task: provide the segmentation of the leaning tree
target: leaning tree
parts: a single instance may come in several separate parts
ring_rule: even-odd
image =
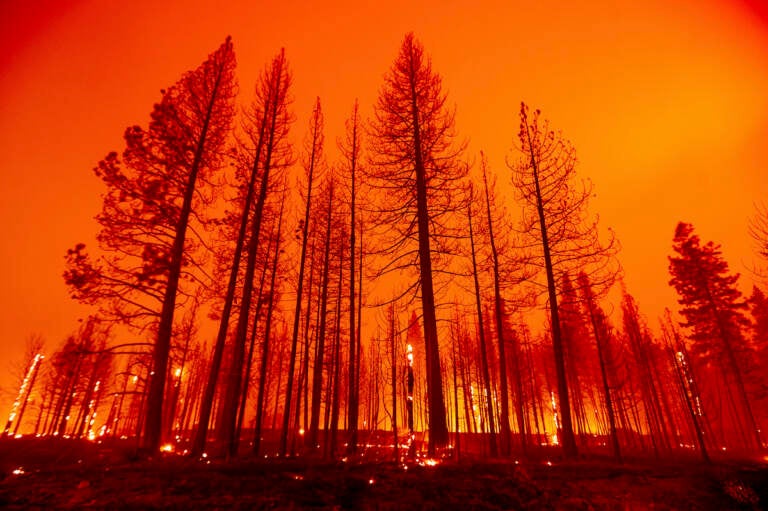
[[[743,419],[747,425],[754,447],[762,447],[760,430],[755,418],[745,379],[746,369],[755,355],[742,330],[750,324],[743,312],[749,307],[737,285],[739,274],[731,273],[718,245],[710,241],[702,245],[699,236],[695,234],[691,224],[680,222],[676,227],[673,245],[676,255],[669,257],[670,283],[679,294],[680,313],[685,320],[681,325],[689,330],[693,355],[701,363],[717,367],[721,372],[726,382],[735,385]]]
[[[164,395],[178,293],[183,275],[194,281],[194,273],[187,270],[192,266],[196,232],[190,225],[200,214],[206,194],[201,193],[211,174],[221,168],[226,140],[230,133],[236,92],[234,51],[231,39],[227,40],[197,68],[184,74],[178,82],[162,92],[161,101],[154,106],[148,128],[134,126],[127,129],[124,136],[126,146],[121,155],[111,152],[94,170],[107,186],[101,213],[96,217],[101,229],[96,238],[102,255],[92,258],[81,243],[68,251],[65,278],[74,298],[86,302],[99,304],[101,309],[128,325],[150,329],[155,337],[152,347],[152,367],[145,406],[144,445],[150,451],[157,450],[161,440]]]

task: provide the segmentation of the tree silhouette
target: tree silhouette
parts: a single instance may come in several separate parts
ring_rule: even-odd
[[[226,383],[220,421],[222,437],[228,447],[228,453],[231,457],[237,454],[238,440],[236,420],[242,385],[246,343],[253,295],[256,258],[260,244],[268,244],[261,236],[269,191],[274,191],[277,173],[291,163],[291,147],[287,140],[291,117],[287,110],[290,79],[283,51],[281,51],[264,74],[250,115],[246,117],[246,131],[249,135],[250,142],[245,149],[251,156],[251,172],[259,175],[259,183],[253,212],[247,211],[252,218],[250,222],[249,242],[247,246],[242,294],[232,353],[232,366],[229,378]]]
[[[587,221],[588,201],[592,194],[592,185],[586,181],[576,182],[576,155],[573,146],[558,133],[550,129],[548,122],[540,122],[540,111],[536,110],[530,118],[527,106],[522,102],[520,112],[519,151],[523,154],[518,162],[508,165],[512,171],[512,181],[523,204],[522,231],[541,246],[540,255],[532,260],[533,264],[545,270],[548,305],[551,320],[552,338],[562,429],[562,442],[564,454],[570,458],[578,455],[573,431],[568,383],[566,373],[563,341],[558,303],[557,285],[565,272],[575,268],[585,270],[591,278],[593,269],[603,269],[615,250],[613,237],[604,245],[600,243],[596,220]]]
[[[751,350],[741,330],[749,324],[742,313],[747,307],[737,286],[739,274],[731,274],[727,262],[723,259],[719,246],[710,241],[702,245],[691,224],[680,222],[676,228],[673,243],[673,249],[677,255],[669,257],[670,283],[676,290],[679,296],[678,302],[682,307],[679,313],[686,319],[681,325],[689,329],[693,355],[701,361],[719,368],[726,380],[732,379],[736,386],[746,420],[756,447],[762,447],[760,434],[747,393],[744,374],[747,361],[751,356]]]
[[[40,369],[40,367],[44,360],[43,350],[45,345],[45,339],[39,334],[32,334],[25,340],[25,353],[18,377],[18,387],[19,391],[17,396],[13,403],[3,434],[16,434],[24,417],[25,412],[33,392]],[[11,426],[13,426],[13,432],[11,433]]]
[[[285,397],[283,424],[280,441],[279,453],[283,456],[287,454],[287,444],[290,422],[291,403],[295,373],[295,366],[298,344],[305,269],[309,231],[313,182],[324,169],[325,162],[323,157],[324,135],[324,120],[319,96],[315,103],[310,121],[309,130],[305,143],[305,156],[304,167],[307,177],[307,190],[305,196],[305,206],[304,217],[299,227],[301,231],[301,249],[294,316]],[[296,405],[297,412],[300,404],[298,398]]]
[[[325,351],[325,345],[327,334],[328,307],[331,270],[331,258],[334,194],[336,185],[334,176],[330,174],[321,192],[321,198],[324,203],[322,212],[325,217],[323,231],[324,231],[323,242],[324,246],[323,251],[321,277],[321,292],[319,308],[319,322],[312,379],[311,410],[311,421],[309,427],[309,439],[310,445],[313,449],[318,447],[318,435],[320,424],[321,397]]]
[[[359,188],[358,180],[361,168],[362,140],[362,130],[359,114],[358,102],[355,101],[351,116],[346,122],[346,136],[338,145],[343,157],[342,162],[342,171],[349,174],[350,245],[349,276],[349,352],[347,392],[348,396],[347,419],[347,429],[349,438],[347,444],[347,451],[354,454],[357,449],[357,438],[359,407],[359,370],[357,356],[358,349],[357,344],[359,324],[354,320],[357,313],[355,305],[356,301],[356,293],[360,292],[356,287],[355,274],[356,270],[362,273],[362,269],[356,267],[356,234],[358,229],[356,201]]]
[[[277,231],[275,237],[275,245],[271,271],[269,290],[269,299],[267,316],[263,340],[258,384],[253,449],[253,453],[258,455],[259,451],[260,441],[265,404],[265,391],[268,369],[268,362],[270,353],[271,341],[270,337],[273,320],[273,307],[275,304],[275,298],[277,294],[276,281],[278,270],[278,264],[281,251],[281,242],[283,219],[285,191],[283,193],[277,224]]]
[[[439,350],[434,282],[434,275],[444,263],[439,255],[450,253],[449,216],[460,207],[462,191],[460,184],[467,171],[456,159],[463,147],[454,145],[454,114],[446,105],[446,96],[442,89],[440,76],[434,72],[421,44],[409,32],[404,40],[397,58],[387,75],[375,107],[375,115],[371,127],[371,165],[366,171],[381,203],[375,205],[378,226],[385,226],[388,232],[380,252],[391,259],[383,269],[387,272],[417,267],[419,277],[407,290],[420,292],[423,318],[429,410],[429,455],[434,455],[436,447],[445,445],[448,439]]]
[[[480,360],[488,421],[490,456],[495,457],[498,453],[494,415],[493,398],[488,361],[488,353],[481,299],[475,243],[472,208],[474,201],[474,193],[473,188],[470,184],[469,197],[469,203],[467,211],[472,269],[477,319],[477,328],[480,351]],[[506,403],[507,397],[505,391],[507,386],[502,382],[502,405]],[[509,440],[509,428],[507,419],[507,443]],[[485,171],[485,166],[483,161],[483,171]],[[506,416],[502,412],[502,418]],[[501,373],[506,374],[502,369]]]
[[[183,267],[190,263],[191,241],[185,244],[191,216],[201,196],[199,184],[221,165],[224,144],[230,132],[236,88],[234,72],[235,60],[231,38],[227,39],[200,67],[184,74],[180,80],[162,93],[161,101],[154,106],[148,130],[135,126],[127,129],[124,136],[126,145],[121,158],[112,152],[95,170],[107,186],[102,212],[97,218],[102,228],[97,238],[100,246],[108,255],[95,262],[89,259],[81,243],[67,254],[68,268],[64,276],[75,298],[92,303],[110,303],[114,312],[127,324],[143,317],[156,333],[144,424],[144,447],[151,451],[157,450],[161,441],[164,396],[175,309]]]
[[[161,148],[168,148],[170,163],[165,157],[154,163],[166,163],[168,170],[176,170],[184,185],[181,205],[169,258],[168,276],[153,354],[153,366],[148,389],[144,435],[144,447],[151,451],[156,451],[161,443],[163,401],[178,284],[184,255],[184,244],[198,177],[203,172],[216,169],[220,164],[222,150],[230,129],[234,112],[233,105],[236,89],[234,72],[235,60],[231,39],[227,38],[224,44],[197,69],[184,75],[181,81],[166,92],[156,112],[164,122],[156,126],[158,116],[153,115],[155,122],[150,127],[150,137],[156,127]]]
[[[231,315],[242,258],[245,253],[247,259],[251,249],[258,245],[258,234],[260,230],[260,213],[263,209],[270,183],[270,169],[279,170],[291,162],[291,147],[287,137],[293,118],[288,109],[291,101],[290,95],[291,75],[284,53],[282,49],[263,70],[255,87],[255,96],[249,107],[244,113],[242,125],[244,136],[240,146],[238,164],[241,211],[239,215],[234,248],[229,269],[229,276],[208,378],[201,405],[200,419],[191,454],[199,456],[204,448]],[[234,382],[230,382],[227,387],[230,391],[230,404],[235,399]],[[250,238],[249,251],[244,253],[245,240]],[[232,423],[231,412],[228,416],[229,428]],[[247,317],[249,311],[245,309],[240,311]],[[244,333],[238,338],[242,346]],[[230,429],[229,434],[231,438],[234,432]]]
[[[609,420],[610,434],[615,457],[618,462],[622,461],[621,452],[617,430],[614,403],[609,382],[608,368],[609,362],[609,345],[611,334],[607,316],[598,303],[596,295],[586,274],[581,271],[577,278],[578,285],[583,303],[586,310],[589,322],[592,328],[592,334],[596,345],[604,397]]]
[[[519,361],[521,357],[517,338],[506,339],[503,316],[510,311],[505,309],[506,304],[502,295],[502,287],[516,283],[526,278],[512,274],[521,269],[520,261],[509,259],[511,234],[503,215],[499,213],[496,195],[496,181],[494,176],[489,181],[487,160],[485,154],[481,153],[481,166],[484,196],[485,213],[482,217],[485,221],[484,228],[490,253],[489,260],[489,271],[493,279],[494,324],[496,332],[498,356],[500,391],[500,410],[499,425],[503,455],[509,455],[511,451],[511,435],[509,413],[509,379],[510,373],[507,367],[507,343],[511,349],[513,372],[512,376],[515,386],[515,404],[519,434],[523,451],[527,450],[527,440],[523,402],[522,373]]]

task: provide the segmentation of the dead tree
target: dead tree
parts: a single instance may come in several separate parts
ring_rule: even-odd
[[[454,145],[454,115],[445,105],[446,97],[442,89],[440,76],[434,72],[422,46],[412,34],[407,34],[396,60],[387,75],[376,105],[371,131],[371,166],[366,172],[380,201],[374,207],[378,226],[386,226],[380,253],[390,258],[383,271],[417,268],[418,278],[407,290],[421,295],[429,402],[429,454],[434,455],[437,448],[447,445],[448,435],[438,341],[434,276],[438,272],[439,254],[450,252],[447,234],[452,226],[446,221],[463,200],[460,183],[467,171],[456,159],[464,147]]]
[[[612,237],[606,245],[601,244],[598,236],[597,221],[586,222],[588,200],[592,193],[592,187],[587,181],[577,184],[575,172],[576,161],[575,150],[561,135],[550,129],[548,123],[539,121],[540,112],[536,110],[531,119],[527,107],[523,102],[520,113],[519,150],[523,155],[518,162],[508,165],[512,171],[513,183],[523,204],[524,216],[521,231],[540,245],[540,254],[534,261],[538,268],[544,268],[552,334],[552,341],[561,419],[563,452],[568,457],[576,457],[577,449],[572,423],[571,408],[558,303],[557,283],[564,272],[578,265],[584,269],[593,266],[602,267],[615,249]]]
[[[323,164],[323,116],[319,98],[317,98],[310,121],[310,130],[305,144],[306,158],[304,165],[307,176],[307,190],[305,198],[305,210],[303,222],[300,226],[302,230],[302,240],[297,287],[296,303],[294,312],[293,329],[285,395],[283,426],[280,439],[279,454],[284,457],[287,453],[287,445],[290,423],[291,402],[292,398],[300,321],[307,247],[313,183],[316,171],[319,173]],[[299,401],[295,407],[299,408]]]

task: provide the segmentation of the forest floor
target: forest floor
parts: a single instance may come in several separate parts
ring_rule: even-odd
[[[406,464],[358,459],[334,462],[305,458],[280,459],[244,458],[228,462],[208,458],[195,461],[186,456],[165,455],[152,459],[139,459],[123,444],[110,445],[64,439],[0,439],[0,508],[15,509],[375,509],[508,509],[623,510],[670,509],[768,509],[768,463],[763,458],[752,461],[719,460],[710,466],[695,460],[675,461],[632,460],[622,464],[596,458],[567,461],[544,457],[534,460],[486,460],[468,457],[443,461],[434,466],[412,462]]]

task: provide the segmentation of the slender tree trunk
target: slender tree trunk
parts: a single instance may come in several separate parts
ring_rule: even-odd
[[[525,395],[522,380],[522,370],[520,366],[521,354],[517,333],[513,331],[510,340],[511,353],[512,357],[513,380],[515,387],[515,406],[517,422],[520,438],[521,447],[524,455],[527,453],[528,445],[528,425],[526,420],[525,407]]]
[[[348,382],[347,430],[348,434],[347,452],[355,454],[357,447],[357,438],[359,403],[359,383],[357,379],[356,339],[355,306],[355,266],[356,232],[357,228],[356,221],[356,184],[357,162],[359,148],[357,115],[358,111],[358,105],[355,101],[352,122],[350,161],[351,186],[350,197],[350,238],[349,311],[349,349]]]
[[[304,341],[303,364],[300,370],[302,376],[298,386],[300,390],[303,385],[303,395],[304,399],[303,408],[303,427],[309,430],[309,379],[308,381],[310,350],[311,344],[310,327],[312,324],[312,305],[313,289],[316,261],[316,244],[319,236],[313,236],[312,244],[310,252],[310,267],[307,290],[306,309],[303,337]],[[316,338],[320,312],[319,302],[318,300],[317,313],[317,320],[313,334]],[[321,291],[319,283],[317,293],[319,295]],[[297,399],[297,407],[300,407],[300,399]]]
[[[308,184],[302,238],[302,246],[299,265],[298,283],[291,347],[285,397],[285,412],[281,434],[279,452],[281,456],[285,456],[287,451],[287,443],[291,406],[291,399],[293,391],[293,385],[300,319],[305,264],[311,206],[313,178],[316,162],[316,156],[319,150],[320,133],[319,116],[319,98],[315,106],[313,129],[312,135],[313,139],[309,165]]]
[[[485,333],[481,304],[480,290],[476,257],[472,216],[472,195],[470,191],[470,204],[468,208],[469,227],[475,297],[476,310],[478,322],[478,333],[481,356],[481,365],[485,391],[486,395],[486,407],[488,419],[490,457],[496,457],[498,453],[496,434],[494,422],[493,396],[490,381]]]
[[[159,449],[162,438],[163,396],[166,381],[176,300],[184,253],[184,246],[197,178],[202,163],[214,106],[219,98],[219,88],[225,72],[224,65],[218,68],[215,84],[208,103],[201,131],[197,143],[185,190],[170,256],[169,271],[160,317],[157,339],[154,346],[152,361],[152,370],[149,375],[149,384],[146,403],[146,417],[144,423],[144,448],[151,452],[155,452]]]
[[[340,410],[341,366],[341,322],[342,312],[341,308],[344,282],[343,278],[344,260],[344,245],[342,240],[339,246],[339,274],[335,320],[335,339],[333,369],[333,384],[331,408],[330,441],[330,451],[331,457],[335,458],[338,453],[337,447],[338,427]]]
[[[264,255],[264,259],[259,280],[258,294],[257,301],[251,324],[248,352],[245,358],[245,367],[242,387],[239,393],[239,399],[237,420],[235,430],[235,436],[239,439],[242,429],[242,423],[244,419],[249,391],[254,353],[256,340],[258,334],[259,320],[265,300],[264,293],[264,287],[270,265],[269,257],[271,253],[271,248],[274,232],[272,232],[267,242],[267,247]],[[267,314],[272,314],[271,309],[268,309]],[[272,229],[279,229],[275,224]],[[281,215],[283,205],[281,201]],[[283,194],[282,201],[286,200]]]
[[[331,440],[330,444],[331,457],[335,458],[338,454],[339,415],[341,408],[341,391],[340,387],[341,371],[341,299],[344,282],[343,277],[343,266],[339,267],[339,293],[336,303],[336,330],[334,347],[333,352],[333,388],[331,406]]]
[[[411,72],[411,98],[412,106],[416,184],[416,191],[419,262],[423,317],[427,375],[427,391],[429,403],[429,436],[428,456],[436,456],[436,448],[446,446],[448,439],[448,433],[440,364],[432,270],[429,221],[429,209],[427,201],[427,176],[422,151],[419,113],[414,72]]]
[[[363,223],[361,218],[360,223],[360,247],[358,265],[358,293],[359,299],[357,302],[357,322],[355,347],[356,355],[356,362],[354,366],[354,379],[355,395],[357,411],[355,414],[355,424],[359,424],[359,412],[360,386],[361,382],[360,375],[360,371],[362,356],[362,345],[361,340],[362,330],[360,326],[362,322],[362,304],[363,296],[362,292],[363,274]],[[357,433],[358,426],[355,430],[354,436],[350,438],[349,445],[354,444],[355,453],[357,449],[358,436]]]
[[[687,377],[686,372],[680,365],[677,354],[671,343],[671,339],[668,342],[668,349],[670,354],[673,358],[679,385],[683,391],[685,404],[695,431],[695,436],[703,461],[707,463],[711,463],[704,438],[703,432],[693,400],[695,397],[695,393],[689,393],[689,386],[686,382]],[[675,337],[675,344],[679,347],[683,347],[673,329],[672,333]],[[684,350],[683,353],[684,360],[687,360]]]
[[[560,403],[563,454],[569,458],[575,458],[578,454],[572,423],[568,384],[566,374],[563,346],[558,304],[553,265],[550,249],[547,226],[539,180],[538,163],[533,153],[531,155],[531,163],[534,175],[537,208],[547,280],[547,284],[553,343],[558,394]],[[530,148],[532,146],[529,128],[526,124],[525,128]]]
[[[460,457],[461,445],[460,437],[459,418],[458,387],[457,379],[458,379],[457,371],[456,350],[456,340],[455,336],[452,336],[452,349],[453,383],[455,426],[455,444],[454,459],[458,461]]]
[[[612,400],[611,391],[608,380],[604,353],[605,349],[602,337],[602,331],[599,327],[595,309],[595,305],[589,297],[586,298],[586,303],[597,348],[599,365],[600,369],[604,395],[609,420],[610,432],[614,454],[617,462],[622,463],[622,458],[616,425],[614,406]],[[585,295],[591,291],[584,290]]]
[[[499,428],[501,436],[501,451],[504,456],[509,456],[511,452],[511,435],[509,415],[509,402],[508,379],[506,363],[505,345],[503,323],[503,304],[501,294],[499,272],[500,265],[494,237],[490,201],[490,197],[485,169],[483,167],[483,175],[487,218],[489,230],[489,240],[491,248],[493,267],[494,289],[494,313],[497,338],[497,346],[499,357],[499,377],[501,405],[500,409]]]
[[[63,405],[60,416],[58,419],[59,421],[57,433],[60,437],[65,435],[70,417],[71,410],[74,403],[74,398],[77,385],[77,377],[79,376],[83,358],[79,353],[75,356],[77,361],[73,371],[69,377],[68,382],[65,387],[65,391],[63,395]]]
[[[329,190],[328,211],[327,209],[325,240],[324,254],[322,276],[322,287],[320,303],[319,318],[320,322],[317,346],[313,371],[311,405],[311,419],[309,431],[310,444],[312,448],[318,448],[318,436],[323,372],[324,364],[324,353],[327,319],[327,310],[329,279],[332,216],[333,190],[333,184],[331,181]]]
[[[236,290],[237,279],[253,198],[258,169],[257,165],[262,151],[264,136],[268,116],[264,115],[255,152],[255,163],[249,177],[233,258],[225,299],[208,377],[201,405],[200,418],[191,453],[193,457],[199,457],[205,448],[206,439],[209,426],[215,391],[220,371],[229,323]]]
[[[286,346],[281,344],[280,354],[277,367],[278,369],[277,385],[275,389],[274,400],[274,406],[273,410],[272,419],[271,429],[275,431],[277,427],[277,419],[278,413],[280,392],[282,383],[283,369],[283,359],[285,352]]]
[[[268,307],[260,364],[259,379],[257,395],[255,425],[253,445],[253,454],[258,455],[259,453],[262,429],[262,424],[265,405],[265,394],[266,380],[268,369],[268,363],[270,351],[270,342],[271,328],[274,311],[274,307],[275,285],[278,267],[283,215],[285,199],[285,193],[284,191],[277,224],[277,231],[275,239],[275,246],[270,279],[270,290]],[[279,392],[279,379],[278,384],[277,392]]]
[[[278,102],[274,101],[266,151],[260,183],[259,194],[256,201],[249,246],[247,255],[245,275],[232,359],[232,370],[225,390],[220,422],[222,431],[222,439],[226,447],[229,458],[237,455],[239,441],[236,434],[236,421],[239,398],[239,393],[242,387],[243,367],[251,301],[252,300],[256,257],[260,238],[264,207],[267,199],[276,125],[276,113]],[[254,172],[258,162],[257,158],[254,163]]]
[[[394,445],[393,453],[395,463],[399,463],[398,433],[397,420],[397,371],[396,352],[395,311],[395,306],[393,302],[390,306],[389,312],[390,316],[389,321],[390,344],[391,356],[391,376],[392,398],[392,426]]]
[[[43,358],[39,355],[36,355],[34,363],[34,367],[23,399],[21,408],[16,417],[16,424],[14,428],[14,437],[17,433],[20,425],[22,421],[35,383],[39,372],[39,368]]]

